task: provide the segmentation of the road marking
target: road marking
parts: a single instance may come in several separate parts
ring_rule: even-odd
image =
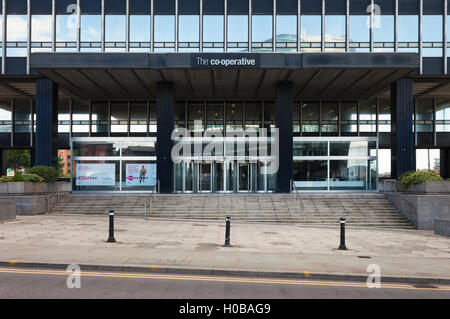
[[[9,264],[10,266],[14,266],[19,260],[18,259],[14,259],[10,261]]]
[[[204,276],[190,275],[179,275],[149,274],[127,273],[95,272],[84,272],[82,271],[80,276],[91,277],[121,278],[134,279],[149,279],[172,280],[199,281],[225,282],[244,283],[267,284],[301,285],[308,286],[322,286],[343,287],[368,288],[366,283],[350,282],[313,281],[281,279],[277,279],[236,277]],[[39,270],[0,268],[0,273],[24,274],[37,275],[50,275],[67,276],[67,272],[63,270]],[[407,284],[382,284],[380,289],[393,289],[416,290],[450,291],[450,286],[436,286],[436,288],[422,288]]]

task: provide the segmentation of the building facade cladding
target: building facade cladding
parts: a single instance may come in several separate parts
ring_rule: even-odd
[[[450,142],[450,94],[436,93],[448,83],[448,16],[450,9],[446,0],[171,0],[0,0],[1,65],[0,104],[0,148],[32,148],[36,163],[46,163],[37,149],[44,139],[61,149],[70,147],[70,137],[92,138],[166,138],[166,123],[173,123],[174,127],[194,127],[193,110],[200,112],[204,131],[210,128],[235,129],[270,128],[284,122],[283,115],[292,118],[293,152],[295,157],[296,147],[295,138],[376,137],[380,148],[392,149],[393,158],[397,160],[399,145],[405,146],[411,153],[415,148],[440,149],[442,167],[448,167]],[[236,99],[233,94],[216,99],[168,97],[159,96],[161,88],[148,88],[148,96],[136,98],[129,91],[127,99],[106,98],[95,78],[90,78],[94,92],[99,91],[98,98],[90,94],[89,99],[67,88],[67,83],[58,81],[57,70],[52,79],[59,84],[59,103],[54,103],[54,96],[35,80],[43,75],[31,66],[32,55],[40,52],[61,53],[149,53],[154,54],[195,52],[240,54],[265,53],[293,54],[308,53],[418,53],[420,63],[408,77],[412,81],[408,96],[399,93],[403,82],[392,81],[394,85],[367,98],[329,98],[295,95],[288,97],[280,93],[271,97]],[[290,160],[283,168],[283,176],[277,176],[276,191],[286,191],[297,171],[320,165],[306,161],[298,166]],[[170,183],[162,185],[164,193],[176,189],[177,166],[166,165],[167,146],[160,158],[158,150],[154,155],[163,175],[169,174]],[[408,126],[397,125],[399,104],[413,116],[414,133],[400,144],[395,136],[409,136]],[[47,106],[52,106],[51,115],[57,109],[58,114],[48,134],[43,134],[41,115]],[[411,163],[402,166],[393,160],[392,176],[413,168]],[[242,117],[231,116],[227,110],[230,105],[241,109]],[[245,110],[259,110],[261,116],[251,121]],[[173,113],[161,113],[161,106],[173,103]],[[213,108],[224,111],[222,115],[208,116]],[[286,108],[285,99],[292,101],[289,112],[279,113]],[[163,75],[160,82],[166,82],[166,90],[171,85]],[[225,170],[222,190],[227,190]],[[425,86],[426,81],[439,83],[435,86]],[[267,179],[263,182],[267,191],[271,182]],[[330,160],[327,164],[329,172],[334,164]],[[122,176],[122,163],[117,173]],[[279,84],[285,82],[285,78],[279,78]],[[232,63],[242,63],[235,58]],[[195,90],[195,80],[190,84]],[[177,92],[176,85],[170,91]],[[186,175],[186,167],[180,173]],[[330,171],[325,178],[331,179]]]

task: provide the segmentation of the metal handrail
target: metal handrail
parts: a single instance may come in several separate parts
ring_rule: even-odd
[[[60,201],[60,197],[59,193],[60,193],[59,191],[55,191],[50,194],[46,196],[46,201],[47,213],[51,212],[50,211],[50,198],[56,194],[57,198],[57,205],[58,205]]]
[[[159,194],[160,190],[160,182],[158,179],[155,187],[149,194],[148,202],[144,203],[144,219],[147,219],[147,205],[149,208],[149,214],[151,214],[153,206],[153,202],[156,203],[156,198],[157,200],[156,194]]]
[[[293,191],[296,197],[299,204],[299,208],[302,210],[304,210],[304,205],[299,193],[298,192],[297,187],[296,189],[295,183],[292,179],[291,182],[293,187]]]

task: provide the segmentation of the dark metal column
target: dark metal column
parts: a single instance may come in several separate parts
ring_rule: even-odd
[[[174,91],[172,82],[158,82],[157,89],[157,144],[156,148],[157,158],[157,177],[160,181],[160,193],[173,193],[173,162],[171,158],[172,143],[171,136],[174,126],[173,120],[174,118]]]
[[[36,82],[36,132],[35,155],[35,165],[41,165],[57,167],[57,150],[56,146],[57,132],[57,115],[58,93],[58,88],[57,84],[50,80],[46,79],[38,79]]]
[[[413,93],[413,79],[401,79],[392,84],[391,89],[391,110],[392,122],[391,145],[391,169],[393,178],[397,178],[402,174],[406,172],[415,170],[415,156],[413,126],[413,122],[412,118],[414,110]]]
[[[291,183],[293,167],[293,94],[292,90],[293,86],[292,82],[278,82],[276,85],[276,126],[279,130],[279,165],[277,177],[276,193],[289,193],[291,190]]]
[[[446,179],[450,178],[450,149],[446,148],[448,149],[441,149],[440,152],[440,176]]]
[[[0,148],[0,176],[6,175],[7,172],[6,171],[7,167],[6,169],[7,155],[6,150],[1,150]]]

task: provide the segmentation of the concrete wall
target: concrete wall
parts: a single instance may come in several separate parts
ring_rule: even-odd
[[[439,235],[446,236],[450,237],[450,219],[436,219],[435,222],[435,226],[434,231],[435,229],[435,234]]]
[[[0,221],[15,219],[16,217],[16,201],[12,200],[0,200]]]
[[[23,182],[9,182],[7,183],[0,183],[0,194],[42,194],[56,192],[56,191],[63,192],[71,192],[71,186],[70,182],[43,183]]]
[[[434,223],[435,219],[450,219],[450,195],[423,195],[391,192],[387,194],[392,203],[398,208],[405,217],[415,225],[417,229],[428,230],[434,230]]]
[[[6,196],[0,197],[0,201],[13,201],[15,204],[15,214],[20,215],[36,215],[40,214],[47,213],[47,196],[41,196],[35,195],[37,196]],[[51,196],[49,201],[49,205],[50,209],[57,204],[57,196]]]
[[[418,185],[408,187],[410,188],[404,188],[399,185],[397,189],[399,192],[412,193],[436,194],[446,194],[450,195],[450,181],[427,181],[422,183]]]

